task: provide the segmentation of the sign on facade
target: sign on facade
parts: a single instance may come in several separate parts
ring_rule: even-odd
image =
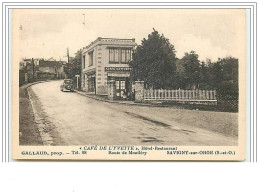
[[[105,71],[130,71],[133,69],[130,67],[105,67]]]

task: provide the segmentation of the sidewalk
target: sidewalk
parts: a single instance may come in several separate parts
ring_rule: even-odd
[[[76,90],[74,91],[79,94],[90,98],[93,99],[100,101],[112,103],[128,105],[146,106],[153,107],[164,107],[164,105],[157,104],[145,103],[137,103],[133,101],[124,101],[120,100],[114,101],[115,100],[110,100],[105,96],[98,95],[92,94],[88,94],[88,93]]]
[[[177,104],[169,104],[171,103],[164,104],[161,102],[153,102],[137,103],[133,101],[114,100],[110,100],[105,96],[98,95],[86,93],[87,92],[79,91],[75,90],[75,92],[86,97],[100,101],[106,102],[119,104],[123,105],[136,106],[157,107],[170,107],[176,109],[180,109],[197,110],[210,111],[225,112],[214,107],[202,105],[193,105],[187,104],[189,105]]]

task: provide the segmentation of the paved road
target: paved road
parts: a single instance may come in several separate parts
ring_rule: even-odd
[[[197,111],[183,110],[168,108],[145,107],[135,106],[121,105],[94,100],[76,93],[62,92],[58,89],[62,81],[53,81],[34,85],[30,88],[34,92],[38,99],[36,102],[40,108],[45,114],[45,120],[48,121],[47,124],[51,123],[51,135],[55,136],[54,145],[119,145],[237,145],[237,138],[220,134],[212,131],[211,129],[201,128],[191,124],[182,122],[180,124],[173,116],[175,115],[181,118],[181,114],[189,115],[193,113],[197,115]],[[230,113],[227,113],[230,119],[234,117]],[[198,111],[200,115],[206,111]],[[215,124],[210,126],[214,128]]]

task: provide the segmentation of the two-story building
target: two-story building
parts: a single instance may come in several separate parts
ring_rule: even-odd
[[[46,73],[44,74],[49,74],[53,75],[54,78],[63,78],[65,77],[64,68],[64,63],[61,61],[56,61],[50,60],[44,61],[46,60],[40,60],[39,63],[39,74]]]
[[[132,57],[132,53],[136,46],[135,39],[128,39],[106,38],[100,38],[100,37],[82,50],[82,73],[81,86],[82,90],[91,93],[106,95],[108,92],[108,86],[107,84],[109,80],[115,80],[116,89],[116,93],[117,97],[121,97],[123,93],[127,93],[129,86],[129,79],[131,68],[129,67],[129,63]]]

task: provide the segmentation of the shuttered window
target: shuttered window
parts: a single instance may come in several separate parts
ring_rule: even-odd
[[[114,48],[110,48],[109,51],[109,63],[129,63],[131,59],[131,49],[124,49]]]

